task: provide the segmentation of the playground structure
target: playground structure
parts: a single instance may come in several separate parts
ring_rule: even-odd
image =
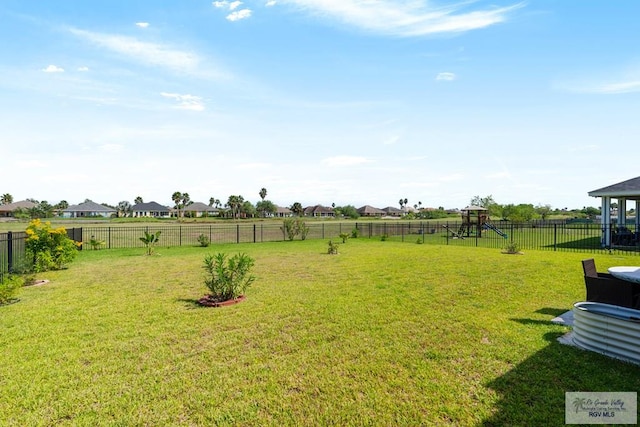
[[[464,239],[465,237],[469,237],[473,234],[478,237],[482,237],[483,230],[489,230],[493,231],[505,239],[507,239],[508,235],[491,223],[488,216],[487,209],[479,206],[468,206],[462,210],[462,222],[459,229],[457,231],[453,230],[447,225],[442,226],[451,234],[453,238],[457,238]]]

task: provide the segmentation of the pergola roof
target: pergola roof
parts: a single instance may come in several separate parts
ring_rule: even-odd
[[[485,211],[489,210],[485,208],[480,206],[479,206],[472,205],[468,206],[461,210],[464,212],[467,211]]]
[[[640,177],[636,177],[628,180],[617,183],[612,185],[588,192],[588,195],[594,197],[599,197],[622,198],[634,200],[640,200]]]

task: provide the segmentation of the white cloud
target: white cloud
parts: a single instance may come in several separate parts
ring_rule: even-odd
[[[270,0],[265,3],[265,6],[268,7],[274,6],[277,2],[274,0]]]
[[[456,76],[454,73],[448,72],[441,72],[436,76],[436,80],[439,81],[451,81],[455,80]]]
[[[119,144],[107,143],[100,146],[100,149],[105,152],[110,152],[114,153],[122,151],[123,147],[121,144]]]
[[[137,22],[135,25],[140,28],[148,28],[150,24],[147,22]]]
[[[200,62],[200,59],[196,53],[182,51],[165,45],[140,41],[134,38],[125,36],[98,33],[72,28],[70,28],[71,33],[96,45],[147,64],[165,67],[175,71],[190,72],[195,72]]]
[[[236,21],[248,18],[251,16],[251,10],[249,9],[241,9],[243,10],[235,11],[233,12],[226,17],[226,19],[233,22]]]
[[[600,86],[594,87],[589,91],[594,93],[609,94],[618,94],[625,93],[640,92],[640,80],[635,81],[631,81],[605,84]]]
[[[501,172],[497,172],[486,175],[486,178],[493,179],[500,179],[511,178],[511,174],[507,171],[503,171]]]
[[[468,10],[474,2],[458,2],[452,5],[439,7],[430,5],[426,0],[405,1],[403,2],[387,0],[374,1],[370,0],[282,0],[282,3],[292,4],[313,14],[334,19],[353,26],[369,31],[392,35],[405,36],[417,36],[442,33],[459,33],[483,28],[506,21],[509,14],[524,6],[524,2],[505,7],[498,7],[474,10]]]
[[[460,181],[464,179],[465,177],[463,174],[459,173],[452,173],[452,174],[440,176],[438,178],[439,181],[444,182]]]
[[[364,157],[354,156],[333,156],[335,157],[326,158],[322,160],[322,164],[332,167],[337,167],[350,166],[368,163],[372,161]]]
[[[50,65],[43,69],[42,70],[43,72],[50,73],[59,73],[64,72],[64,69],[55,65]]]
[[[214,7],[219,8],[226,8],[229,6],[229,2],[227,1],[215,1],[212,3]]]
[[[249,170],[257,170],[255,169],[268,170],[270,169],[274,166],[270,163],[262,162],[254,162],[250,163],[244,163],[237,165],[238,169]]]
[[[400,136],[396,135],[393,135],[383,140],[383,145],[391,145],[395,144],[400,140]]]
[[[229,10],[234,10],[238,8],[239,6],[243,4],[243,2],[241,1],[234,1],[230,3],[229,4]]]
[[[83,66],[79,67],[78,67],[77,71],[81,72],[85,72],[89,71],[89,67]]]
[[[182,109],[196,111],[203,111],[205,108],[204,102],[201,97],[187,94],[186,95],[171,93],[162,92],[161,96],[174,100],[178,103],[177,108]]]

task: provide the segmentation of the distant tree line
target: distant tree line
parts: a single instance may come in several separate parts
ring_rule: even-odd
[[[593,207],[584,207],[580,209],[553,209],[550,205],[516,204],[500,204],[495,201],[492,194],[484,197],[478,196],[471,198],[469,205],[486,208],[490,217],[517,222],[529,221],[535,219],[547,219],[553,215],[569,216],[581,218],[593,218],[600,213],[600,209]],[[236,219],[241,218],[266,218],[275,216],[278,208],[274,203],[267,199],[267,189],[263,187],[258,193],[260,199],[255,205],[240,195],[230,195],[224,205],[218,198],[210,197],[209,206],[219,209],[222,216]],[[34,199],[27,199],[36,205],[31,208],[24,208],[16,210],[13,215],[17,218],[49,218],[69,207],[68,203],[64,199],[53,206],[46,201],[38,201]],[[423,209],[421,200],[414,204],[411,211],[408,198],[399,198],[400,209],[404,210],[406,219],[440,219],[457,215],[447,210],[441,206],[436,209]],[[184,209],[193,203],[188,192],[175,191],[171,196],[177,218],[183,218],[190,214]],[[132,216],[134,205],[144,203],[142,196],[136,196],[133,206],[129,201],[121,201],[115,207],[103,202],[102,205],[115,209],[120,217]],[[336,217],[356,219],[361,216],[353,205],[336,206],[333,202],[332,207]],[[289,208],[294,216],[303,216],[304,209],[300,202],[294,202]],[[0,198],[0,205],[13,203],[14,199],[11,194],[5,193]],[[617,203],[612,203],[612,207],[616,207]],[[91,202],[89,198],[84,202]]]

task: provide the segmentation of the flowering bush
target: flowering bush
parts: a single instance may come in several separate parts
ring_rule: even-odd
[[[34,271],[38,272],[50,270],[62,269],[77,256],[78,249],[81,245],[81,242],[76,242],[68,237],[64,227],[53,229],[50,222],[43,222],[39,219],[34,219],[29,224],[26,230],[26,250],[27,254],[33,261],[33,267]]]

